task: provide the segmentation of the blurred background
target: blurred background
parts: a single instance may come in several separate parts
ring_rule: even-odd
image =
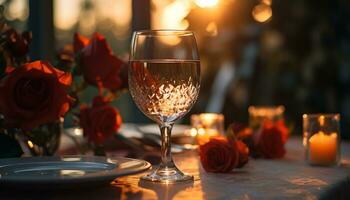
[[[295,134],[301,134],[301,118],[303,113],[341,113],[342,136],[350,139],[350,0],[296,0],[292,1],[278,0],[0,0],[5,20],[19,31],[29,30],[33,32],[33,39],[30,50],[32,59],[44,59],[52,61],[55,59],[56,51],[72,40],[74,31],[89,36],[97,31],[104,35],[118,57],[127,61],[131,36],[134,30],[149,29],[187,29],[195,32],[201,57],[201,90],[199,99],[191,113],[208,112],[217,112],[225,114],[226,124],[235,121],[248,123],[248,105],[285,105],[285,116],[288,122],[293,125]],[[144,123],[149,121],[135,106],[128,92],[116,102],[121,112],[124,122]],[[189,113],[182,123],[189,123]]]

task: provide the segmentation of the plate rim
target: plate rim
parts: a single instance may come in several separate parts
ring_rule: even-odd
[[[18,161],[22,161],[26,159],[30,161],[37,160],[47,161],[46,159],[59,162],[60,161],[65,162],[58,159],[67,158],[104,159],[110,159],[118,161],[118,159],[125,161],[123,163],[130,161],[136,161],[140,162],[141,166],[128,168],[124,169],[125,170],[117,169],[120,163],[116,163],[115,168],[96,173],[93,173],[82,176],[74,176],[51,178],[53,177],[43,177],[32,179],[34,178],[15,177],[4,176],[0,178],[0,184],[25,184],[29,183],[34,184],[51,184],[70,183],[87,182],[91,181],[96,182],[100,182],[109,180],[113,180],[119,177],[143,172],[149,169],[152,165],[148,162],[144,160],[138,159],[115,156],[106,156],[108,157],[100,156],[95,156],[73,155],[67,155],[63,156],[53,156],[31,157],[9,158],[4,159],[0,159],[0,168],[6,166],[10,166],[7,164],[3,164],[4,162],[9,161],[13,162]],[[27,162],[19,162],[20,165]]]

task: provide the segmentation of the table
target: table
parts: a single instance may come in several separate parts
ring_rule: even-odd
[[[206,173],[202,168],[199,161],[197,151],[191,151],[174,155],[174,160],[182,170],[195,176],[195,181],[191,183],[172,185],[165,185],[141,182],[138,178],[144,174],[128,176],[116,180],[108,187],[67,191],[49,192],[31,193],[21,194],[17,193],[16,199],[26,198],[61,199],[209,199],[240,199],[244,200],[257,199],[316,199],[332,185],[338,182],[349,178],[350,170],[350,143],[343,141],[342,148],[342,164],[338,167],[312,167],[305,164],[303,152],[302,141],[301,137],[291,137],[287,144],[287,154],[283,159],[277,160],[251,159],[247,165],[241,169],[237,169],[230,173],[226,174],[220,174]],[[0,193],[2,199],[13,199],[13,193]]]

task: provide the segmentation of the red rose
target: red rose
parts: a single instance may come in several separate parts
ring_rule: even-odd
[[[239,157],[237,148],[236,143],[221,137],[211,138],[208,142],[200,146],[200,158],[203,168],[208,172],[218,172],[220,173],[229,172],[238,165],[238,161]]]
[[[100,96],[94,98],[92,107],[90,109],[87,105],[82,105],[80,112],[80,126],[83,128],[84,136],[88,137],[88,140],[97,144],[103,144],[105,140],[111,137],[114,133],[118,131],[122,122],[121,117],[117,109],[111,106],[107,100]]]
[[[86,82],[93,85],[113,90],[119,89],[124,85],[126,85],[122,83],[125,82],[121,76],[122,67],[126,68],[126,64],[115,56],[112,51],[104,37],[98,33],[95,33],[90,41],[88,45],[81,50],[80,59],[80,64],[82,73]],[[78,45],[74,45],[76,50],[81,47]],[[82,40],[76,40],[79,41],[84,41]]]
[[[255,139],[255,143],[256,149],[263,157],[268,158],[282,158],[285,154],[286,153],[285,146],[288,136],[288,130],[285,126],[283,121],[276,122],[276,123],[269,121],[265,121],[262,126],[258,131],[254,139]]]
[[[287,142],[289,134],[289,131],[285,124],[284,120],[277,120],[279,121],[275,122],[275,125],[279,131],[280,131],[282,135],[282,139],[284,144]]]
[[[75,53],[77,53],[87,46],[89,43],[89,39],[78,33],[76,33],[74,34],[73,43],[73,48]]]
[[[239,159],[238,166],[236,167],[240,168],[242,167],[248,162],[249,158],[249,149],[247,145],[243,142],[239,140],[235,142],[237,146],[239,154]]]
[[[68,110],[72,98],[67,95],[67,90],[71,83],[72,79],[71,75],[54,68],[48,62],[38,61],[25,64],[13,70],[4,78],[0,81],[0,112],[4,115],[7,125],[21,128],[25,130],[29,130],[39,125],[54,121],[65,114]]]

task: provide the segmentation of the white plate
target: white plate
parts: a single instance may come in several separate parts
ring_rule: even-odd
[[[42,188],[66,188],[90,186],[103,185],[108,184],[116,178],[127,175],[134,174],[147,170],[151,167],[150,163],[142,160],[116,157],[106,158],[107,157],[85,156],[64,156],[62,157],[26,157],[22,158],[0,159],[0,188],[9,187],[21,188],[31,186],[29,187]]]

